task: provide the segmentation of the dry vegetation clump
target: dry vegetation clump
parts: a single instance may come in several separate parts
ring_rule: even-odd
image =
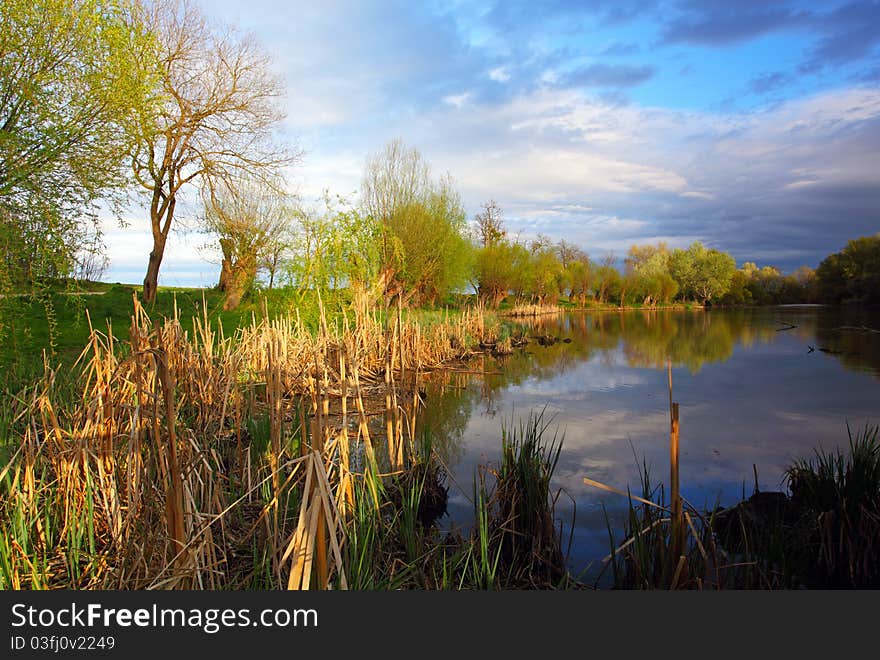
[[[368,495],[375,511],[383,504],[383,482],[410,469],[414,461],[419,377],[424,371],[467,357],[484,321],[471,313],[426,327],[398,317],[385,323],[364,308],[331,329],[322,313],[320,332],[310,334],[296,318],[256,321],[228,336],[203,316],[188,334],[176,316],[153,324],[136,300],[129,339],[124,345],[94,328],[78,363],[82,376],[72,394],[56,385],[58,375],[47,362],[44,377],[17,398],[8,441],[11,457],[0,473],[0,588],[346,588],[347,528],[358,505],[357,493]],[[384,434],[372,438],[366,401],[380,402]]]

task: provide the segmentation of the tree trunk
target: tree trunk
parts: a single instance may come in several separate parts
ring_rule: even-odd
[[[156,297],[159,271],[165,248],[165,238],[154,237],[154,246],[149,256],[148,267],[145,278],[143,282],[143,301],[146,303],[153,303]]]
[[[218,285],[218,290],[222,292],[228,291],[231,285],[233,276],[233,257],[231,247],[231,241],[226,238],[221,238],[219,242],[221,247],[222,255],[223,255]]]
[[[235,310],[239,305],[241,300],[252,284],[256,276],[256,264],[244,263],[240,262],[230,269],[223,308],[226,311]]]

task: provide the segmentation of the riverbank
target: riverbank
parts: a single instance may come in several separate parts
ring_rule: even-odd
[[[400,316],[387,324],[365,309],[348,325],[331,327],[323,314],[317,334],[293,318],[255,320],[228,337],[214,330],[205,313],[189,334],[176,316],[153,323],[136,299],[127,341],[94,329],[80,359],[83,377],[72,383],[47,363],[43,377],[4,405],[0,419],[5,428],[0,486],[0,588],[142,589],[365,588],[494,588],[504,585],[554,586],[568,582],[550,515],[545,513],[532,541],[526,535],[532,523],[514,533],[508,529],[512,494],[528,489],[540,499],[514,507],[531,520],[541,512],[531,504],[547,498],[552,456],[537,444],[538,431],[513,432],[505,450],[507,469],[475,485],[479,533],[466,537],[441,537],[432,523],[445,509],[443,478],[427,438],[416,426],[420,379],[425,372],[464,360],[493,329],[482,315],[468,313],[426,327]],[[547,551],[557,559],[546,564]]]

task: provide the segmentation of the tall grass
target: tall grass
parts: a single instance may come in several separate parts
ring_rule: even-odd
[[[314,332],[295,316],[256,320],[228,335],[203,312],[186,330],[177,313],[155,324],[135,299],[128,337],[123,342],[90,326],[89,341],[74,370],[56,371],[47,360],[41,378],[2,403],[5,457],[0,473],[0,588],[240,589],[245,588],[485,588],[554,584],[561,581],[559,542],[553,526],[549,481],[559,453],[559,445],[540,442],[546,426],[535,419],[503,439],[503,458],[493,486],[479,486],[476,533],[441,532],[434,520],[445,511],[446,490],[428,437],[417,438],[416,418],[420,372],[468,358],[485,337],[497,336],[497,327],[476,309],[424,326],[398,312],[393,322],[363,305],[331,326],[322,310]],[[371,419],[382,416],[383,438]]]
[[[401,318],[392,326],[364,308],[331,327],[322,312],[318,332],[310,332],[296,316],[257,320],[228,336],[204,314],[186,331],[177,315],[154,324],[136,301],[126,342],[93,328],[77,365],[78,379],[69,382],[46,362],[41,379],[3,402],[4,462],[0,474],[0,588],[206,588],[346,586],[347,528],[359,512],[380,511],[388,473],[401,474],[413,464],[416,398],[402,395],[418,381],[418,372],[469,356],[469,341],[484,329],[484,320],[468,313],[427,328]],[[390,394],[382,411],[389,421],[386,448],[373,445],[368,424],[383,391]],[[357,422],[357,432],[349,435],[349,409]]]
[[[816,450],[814,459],[796,461],[786,472],[792,503],[807,524],[803,540],[813,552],[815,565],[810,572],[812,579],[826,586],[880,587],[880,435],[880,427],[867,425],[854,433],[847,424],[848,452]]]

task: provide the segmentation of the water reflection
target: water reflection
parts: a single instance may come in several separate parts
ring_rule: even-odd
[[[800,306],[735,310],[575,314],[541,318],[524,329],[528,335],[558,337],[561,341],[544,347],[533,341],[526,349],[503,359],[484,358],[470,367],[486,376],[441,372],[429,378],[421,428],[429,428],[455,482],[450,490],[450,515],[458,523],[471,520],[470,488],[477,465],[498,460],[502,424],[544,409],[564,436],[563,451],[553,486],[566,490],[575,504],[561,497],[559,515],[565,523],[577,509],[571,567],[577,571],[609,550],[604,510],[620,526],[626,502],[583,485],[583,476],[621,487],[638,484],[641,459],[649,464],[654,482],[668,478],[668,397],[665,367],[668,358],[673,362],[674,396],[681,405],[683,495],[698,506],[731,501],[752,491],[755,469],[761,489],[779,489],[782,472],[793,458],[809,455],[815,446],[831,447],[846,441],[845,422],[857,425],[880,420],[880,334],[864,328],[880,328],[878,312]]]

